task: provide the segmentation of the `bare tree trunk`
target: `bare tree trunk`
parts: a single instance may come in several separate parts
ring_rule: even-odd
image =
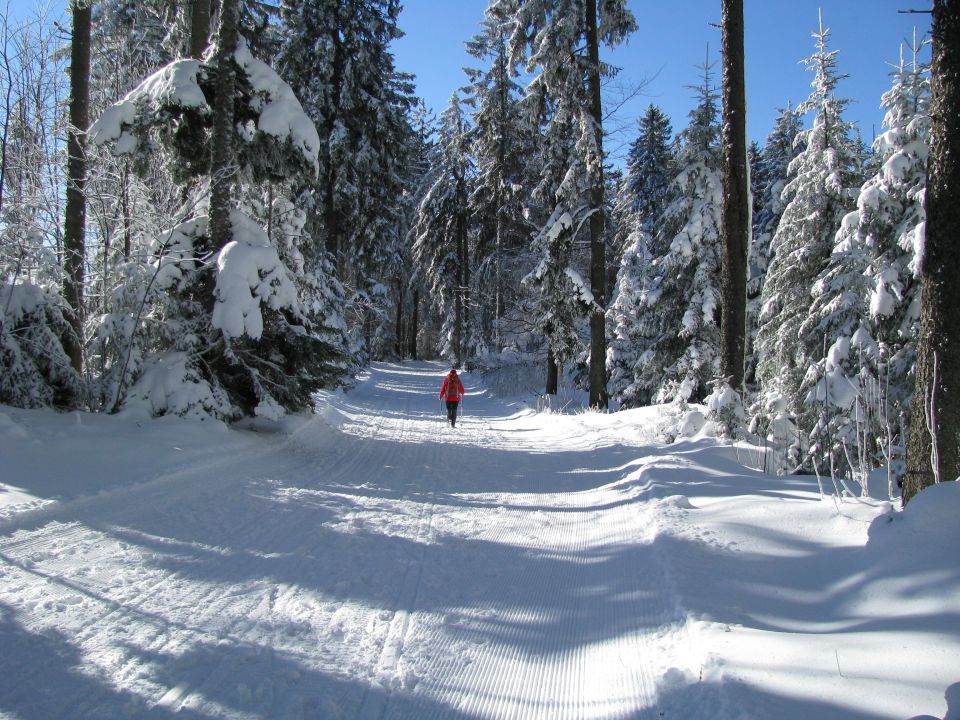
[[[723,114],[722,144],[724,159],[724,187],[722,213],[723,238],[721,329],[721,374],[734,389],[740,388],[743,382],[746,317],[747,258],[750,228],[749,181],[747,162],[743,0],[722,0]]]
[[[10,10],[6,9],[0,21],[0,30],[3,34],[2,41],[2,58],[6,83],[3,111],[4,122],[2,136],[0,140],[0,216],[2,214],[5,192],[8,159],[7,157],[9,132],[13,107],[13,79],[11,61],[8,51],[8,47],[10,40],[10,29],[8,25],[8,16]]]
[[[234,129],[234,100],[236,92],[236,67],[234,56],[238,40],[239,0],[224,0],[221,7],[219,33],[215,58],[217,77],[217,91],[213,103],[212,161],[211,166],[212,186],[210,204],[210,236],[214,251],[221,249],[231,240],[232,232],[230,213],[233,208],[232,193],[234,178],[234,150],[232,141]]]
[[[189,50],[191,58],[201,59],[209,44],[211,13],[211,5],[210,0],[192,0],[191,27],[190,46]]]
[[[417,338],[419,330],[419,314],[420,292],[418,288],[413,288],[412,310],[412,314],[409,332],[409,355],[412,360],[418,360],[417,342]]]
[[[497,150],[497,165],[501,174],[495,190],[496,225],[495,230],[495,297],[494,320],[494,343],[496,352],[501,352],[503,348],[501,325],[505,309],[503,277],[503,262],[505,219],[504,195],[506,156],[506,145],[505,138],[507,130],[508,95],[507,80],[509,73],[507,65],[507,52],[502,31],[498,39],[499,44],[497,59],[500,77],[498,104],[500,129]]]
[[[924,488],[939,481],[951,481],[960,477],[960,353],[960,285],[956,280],[956,268],[960,266],[960,246],[954,237],[960,225],[960,104],[960,0],[934,0],[933,7],[931,86],[931,123],[926,198],[926,229],[921,269],[921,305],[920,330],[917,345],[916,378],[907,448],[907,470],[903,485],[904,504]]]
[[[120,212],[123,219],[123,260],[129,260],[133,248],[133,208],[130,202],[130,168],[124,165],[120,172]]]
[[[467,230],[467,220],[464,208],[467,202],[465,179],[460,176],[457,180],[457,204],[456,231],[457,265],[456,274],[455,305],[454,344],[454,356],[453,360],[457,366],[461,368],[464,357],[463,351],[465,332],[466,301],[465,293]]]
[[[605,321],[606,269],[604,223],[604,186],[602,112],[599,49],[596,0],[586,0],[586,36],[589,57],[588,82],[590,98],[590,112],[594,125],[596,157],[591,159],[589,170],[591,186],[590,193],[590,238],[591,253],[590,266],[591,289],[596,305],[590,316],[590,326],[589,403],[591,407],[606,411],[608,404],[606,381],[606,352]]]
[[[559,368],[552,350],[548,349],[547,360],[547,372],[545,394],[550,395],[556,395],[558,390],[558,384]]]
[[[72,3],[73,23],[70,76],[70,127],[68,137],[67,181],[63,255],[64,273],[63,296],[71,309],[70,328],[64,339],[64,347],[76,372],[82,372],[82,356],[84,309],[86,203],[85,199],[86,163],[84,152],[85,135],[89,122],[89,98],[91,19],[91,3],[76,0]]]
[[[332,161],[329,154],[329,143],[335,133],[337,117],[335,113],[326,119],[321,139],[328,145],[326,174],[323,201],[323,217],[325,229],[325,247],[331,257],[337,277],[342,280],[346,269],[341,267],[340,253],[346,250],[341,241],[342,229],[337,205],[336,190],[340,170]],[[346,50],[340,36],[336,32],[329,38],[332,49],[332,75],[329,82],[329,91],[332,96],[331,102],[334,108],[339,108],[342,90]]]
[[[404,322],[403,311],[404,289],[404,282],[399,276],[396,281],[397,299],[396,303],[395,324],[395,331],[394,350],[398,359],[402,359],[403,355],[403,344]]]

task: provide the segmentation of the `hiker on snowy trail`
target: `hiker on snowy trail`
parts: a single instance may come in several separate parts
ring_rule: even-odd
[[[457,415],[458,405],[463,396],[465,391],[462,383],[459,378],[455,368],[451,368],[450,372],[446,375],[441,386],[440,393],[440,399],[446,401],[447,416],[451,426],[455,426]]]

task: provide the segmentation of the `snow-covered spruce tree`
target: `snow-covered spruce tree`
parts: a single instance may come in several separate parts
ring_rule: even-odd
[[[758,194],[759,198],[755,205],[751,251],[749,257],[749,272],[747,292],[748,302],[748,339],[747,382],[751,384],[755,381],[756,357],[754,350],[761,295],[771,257],[770,246],[785,206],[782,194],[789,177],[788,170],[791,162],[804,148],[802,116],[788,104],[785,109],[781,109],[772,131],[768,136],[761,152],[756,173],[752,176],[759,184]]]
[[[443,320],[439,351],[442,357],[459,366],[471,355],[472,339],[468,334],[469,288],[469,196],[472,188],[474,168],[470,152],[470,128],[458,95],[454,93],[446,110],[441,114],[437,141],[431,164],[432,182],[420,205],[414,230],[414,252],[418,275],[426,281],[433,306]]]
[[[790,179],[781,194],[785,207],[770,246],[771,260],[761,295],[761,306],[755,350],[758,356],[758,374],[766,400],[781,396],[786,399],[790,411],[799,418],[801,427],[809,431],[817,423],[818,409],[807,402],[808,390],[815,377],[805,380],[811,367],[824,358],[833,341],[827,338],[827,329],[811,318],[812,288],[829,266],[834,246],[834,238],[862,180],[857,174],[858,156],[851,134],[852,126],[841,117],[848,100],[837,97],[836,86],[844,76],[837,74],[836,51],[828,50],[829,30],[824,28],[821,21],[820,29],[812,35],[816,38],[816,52],[804,62],[815,73],[810,97],[797,108],[800,113],[813,113],[813,127],[798,134],[797,141],[805,144],[804,150],[789,164]]]
[[[627,267],[633,284],[638,288],[642,287],[640,272],[649,266],[649,241],[659,221],[666,203],[669,185],[675,174],[675,161],[671,139],[672,131],[669,120],[657,106],[651,104],[645,114],[639,121],[639,135],[631,145],[628,153],[626,174],[616,186],[615,201],[610,212],[613,229],[613,239],[610,243],[619,262],[618,277]],[[624,312],[635,312],[637,307],[630,300],[628,311],[625,305],[613,310],[617,300],[620,280],[615,280],[608,319],[608,335],[622,321],[629,321]],[[611,361],[618,366],[620,361],[614,358],[627,348],[619,340],[620,349],[608,352],[607,371],[613,372]],[[611,385],[610,390],[612,396],[618,396],[622,393]]]
[[[669,119],[657,105],[650,104],[642,117],[638,120],[639,134],[630,147],[627,158],[627,187],[634,201],[634,206],[643,229],[648,234],[652,236],[666,205],[669,186],[674,177],[674,166],[675,160],[671,143],[672,127]]]
[[[316,125],[321,139],[318,176],[302,190],[302,201],[308,212],[308,233],[323,241],[348,294],[347,315],[355,350],[367,357],[371,340],[393,330],[391,306],[400,299],[381,294],[379,288],[393,282],[398,247],[403,241],[401,205],[410,144],[410,131],[407,114],[413,102],[410,78],[396,72],[389,44],[401,34],[396,24],[401,7],[399,0],[283,0],[282,9],[283,27],[279,69]]]
[[[527,71],[537,74],[527,87],[538,117],[547,119],[547,134],[573,131],[571,151],[564,160],[565,176],[555,191],[557,208],[573,217],[579,208],[586,208],[589,217],[590,257],[590,288],[594,300],[590,317],[590,406],[605,409],[607,404],[606,375],[606,334],[604,313],[606,272],[604,217],[603,119],[600,80],[611,69],[601,64],[599,54],[601,44],[611,47],[621,44],[637,25],[624,0],[535,0],[494,0],[492,7],[501,10],[503,18],[512,16],[513,30],[510,40],[511,59],[515,64],[525,60]],[[545,114],[541,110],[550,105],[552,112]],[[555,142],[553,147],[560,149],[565,145]]]
[[[478,230],[473,291],[477,296],[475,306],[484,316],[479,321],[486,344],[498,351],[504,348],[503,319],[507,308],[515,304],[519,288],[516,256],[529,242],[529,228],[524,216],[524,206],[530,195],[529,162],[532,152],[530,125],[523,116],[520,105],[521,90],[510,64],[507,43],[510,31],[505,18],[491,9],[487,13],[480,31],[467,45],[468,53],[489,65],[485,70],[465,68],[469,81],[465,103],[473,108],[473,130],[472,153],[476,159],[477,175],[470,199],[471,213]]]
[[[691,123],[680,135],[681,145],[677,157],[678,174],[670,186],[669,201],[651,244],[651,280],[644,292],[639,320],[641,335],[650,339],[636,366],[636,385],[657,402],[705,398],[708,384],[717,376],[719,344],[720,220],[722,181],[716,87],[712,83],[712,66],[707,62],[702,68],[702,84],[695,89],[700,101],[690,115]]]
[[[637,224],[630,236],[631,242],[623,252],[611,302],[607,314],[610,337],[607,353],[607,366],[610,394],[624,409],[649,404],[650,398],[649,390],[637,384],[636,367],[641,354],[649,345],[650,339],[643,335],[643,325],[637,321],[641,315],[649,261],[648,254],[649,237]]]
[[[420,274],[420,268],[414,250],[416,227],[420,205],[435,180],[431,166],[435,151],[434,134],[435,118],[428,111],[422,99],[415,107],[411,117],[412,137],[407,186],[403,196],[404,218],[404,229],[406,236],[404,259],[408,269],[400,280],[403,292],[409,299],[405,322],[399,324],[403,327],[403,348],[400,355],[416,360],[420,357],[421,336],[424,325],[421,307],[429,295],[422,290],[426,279]]]
[[[326,341],[321,330],[325,319],[316,315],[297,289],[304,286],[260,224],[236,207],[250,186],[263,185],[273,178],[315,174],[319,138],[289,87],[264,63],[252,56],[244,41],[237,39],[233,50],[226,53],[224,27],[209,61],[178,60],[160,69],[105,112],[90,131],[97,144],[110,144],[116,153],[131,156],[136,167],[144,167],[160,147],[173,176],[190,196],[193,188],[210,185],[215,189],[228,176],[236,190],[210,200],[210,209],[223,213],[212,219],[201,212],[155,239],[143,310],[169,330],[157,336],[168,341],[149,349],[150,358],[129,396],[144,399],[153,413],[209,413],[228,418],[252,412],[275,416],[284,409],[300,409],[308,403],[310,391],[342,372],[342,357]],[[218,144],[220,171],[209,176],[216,164],[210,150],[215,101],[232,73],[236,89],[228,104],[234,122],[229,123],[226,151]],[[152,293],[157,291],[165,301],[155,302]]]
[[[864,184],[858,199],[858,231],[871,258],[867,270],[872,286],[869,299],[870,329],[881,350],[879,361],[889,388],[890,420],[896,428],[904,428],[909,420],[909,407],[913,389],[913,370],[920,298],[919,284],[916,280],[917,265],[924,231],[925,213],[923,206],[929,145],[929,64],[921,61],[919,56],[930,41],[919,43],[914,41],[909,62],[902,58],[893,76],[892,88],[883,96],[883,105],[887,110],[884,121],[885,130],[874,142],[880,170]]]
[[[70,329],[66,317],[69,311],[59,293],[23,279],[11,283],[0,277],[0,403],[26,408],[66,406],[81,392],[83,384],[64,349],[61,338]]]
[[[571,214],[558,208],[534,240],[534,247],[541,260],[531,273],[522,280],[537,292],[532,319],[535,328],[547,339],[547,370],[546,395],[557,394],[559,370],[578,355],[582,348],[580,329],[584,315],[594,309],[595,301],[583,278],[570,265],[574,240],[578,229]]]
[[[874,142],[880,170],[863,184],[857,199],[857,209],[844,217],[828,266],[814,285],[811,313],[800,332],[808,335],[807,324],[826,337],[831,351],[808,375],[808,403],[817,402],[823,409],[814,433],[825,456],[827,441],[832,445],[832,466],[835,472],[852,475],[865,484],[868,472],[885,461],[900,464],[897,458],[888,457],[895,446],[902,446],[901,429],[907,427],[915,350],[914,344],[919,306],[919,288],[913,278],[918,233],[922,238],[924,217],[923,204],[928,148],[929,111],[928,67],[917,61],[917,47],[912,64],[901,62],[892,87],[883,97],[886,131]]]

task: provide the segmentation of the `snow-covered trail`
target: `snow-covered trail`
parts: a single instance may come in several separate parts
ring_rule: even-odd
[[[411,505],[403,511],[410,520],[400,534],[412,542],[393,603],[388,607],[389,625],[358,718],[640,718],[652,706],[656,689],[650,664],[652,646],[666,625],[680,618],[656,554],[635,551],[656,535],[653,507],[639,514],[627,495],[609,485],[623,474],[614,449],[594,456],[582,452],[599,444],[596,438],[568,437],[565,447],[535,424],[469,386],[462,419],[455,430],[445,426],[436,394],[438,367],[374,367],[370,379],[336,408],[346,416],[342,431],[389,446],[352,470],[353,492],[379,508]],[[383,531],[384,514],[367,512],[349,517],[350,522],[373,533]]]
[[[663,627],[679,618],[657,554],[642,549],[657,524],[652,510],[640,510],[609,484],[620,476],[615,450],[585,454],[593,439],[573,436],[564,450],[506,406],[468,387],[464,417],[456,430],[440,422],[438,365],[376,366],[357,388],[284,436],[245,437],[244,443],[203,454],[166,473],[141,468],[142,482],[118,480],[119,489],[52,505],[10,521],[0,540],[3,592],[0,598],[0,713],[19,718],[128,717],[185,717],[530,718],[643,717],[655,691],[649,657]]]
[[[464,416],[454,430],[445,425],[438,396],[442,365],[374,365],[351,392],[321,397],[315,415],[229,430],[216,423],[12,410],[0,412],[0,712],[2,720],[98,718],[544,719],[671,718],[714,720],[753,718],[872,720],[943,717],[959,720],[960,572],[926,548],[956,545],[949,487],[908,522],[882,522],[885,503],[820,501],[813,478],[773,478],[743,469],[730,450],[707,438],[662,446],[648,439],[662,417],[656,408],[610,414],[550,415],[490,397],[468,377]]]

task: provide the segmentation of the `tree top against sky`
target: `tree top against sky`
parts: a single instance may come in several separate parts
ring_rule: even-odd
[[[819,28],[818,10],[822,10],[824,25],[831,30],[831,48],[837,51],[839,72],[849,75],[838,92],[852,100],[846,115],[858,125],[867,144],[882,131],[881,95],[889,89],[892,66],[899,58],[899,44],[912,38],[915,27],[920,35],[930,30],[930,15],[897,13],[906,8],[929,10],[929,0],[797,0],[791,1],[745,0],[745,42],[749,140],[762,142],[774,126],[779,109],[790,103],[795,107],[809,95],[813,74],[807,71],[802,62],[815,48],[814,34]],[[603,58],[622,70],[616,82],[626,85],[648,82],[644,93],[620,109],[617,120],[628,128],[625,139],[610,143],[610,151],[623,155],[636,129],[636,120],[651,102],[660,105],[680,131],[696,101],[688,87],[695,84],[707,44],[713,60],[720,59],[720,0],[685,0],[681,14],[674,3],[628,1],[640,28],[626,43]],[[417,92],[436,113],[441,112],[453,89],[467,83],[461,68],[478,64],[466,52],[464,43],[479,30],[489,0],[406,0],[398,24],[407,35],[394,43],[398,70],[416,74]]]

